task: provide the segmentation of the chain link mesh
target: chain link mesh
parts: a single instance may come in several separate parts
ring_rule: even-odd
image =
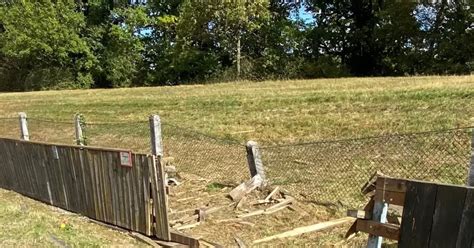
[[[249,171],[246,156],[245,147],[234,140],[218,138],[180,127],[170,124],[164,123],[162,126],[165,157],[171,157],[178,170],[183,172],[197,175],[205,179],[218,182],[231,183],[239,182],[249,178]]]
[[[3,117],[1,118],[0,119],[0,135],[1,137],[18,139],[21,135],[20,136],[19,118],[17,117]]]
[[[375,171],[379,171],[388,176],[456,184],[465,184],[468,172],[470,155],[471,128],[412,134],[394,135],[370,138],[322,142],[292,145],[266,147],[262,147],[263,160],[268,177],[274,185],[284,185],[286,189],[305,200],[328,203],[340,203],[346,206],[357,206],[363,203],[363,197],[360,192],[361,188]]]
[[[31,141],[37,141],[53,143],[66,144],[75,144],[75,134],[74,125],[73,121],[63,121],[49,120],[33,118],[27,118],[27,124],[29,133],[29,137]]]
[[[85,143],[90,146],[121,148],[141,153],[150,153],[150,133],[148,121],[143,121],[141,122],[115,123],[90,123],[86,122],[83,131],[83,135],[85,138]]]

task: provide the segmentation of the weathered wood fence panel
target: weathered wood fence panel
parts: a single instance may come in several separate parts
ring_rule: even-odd
[[[474,226],[474,188],[467,187],[410,181],[406,181],[407,188],[399,243],[399,247],[474,247],[474,234],[472,230]]]
[[[170,238],[167,211],[165,187],[159,187],[164,181],[163,172],[157,166],[155,156],[140,154],[131,154],[132,167],[121,166],[120,150],[73,146],[59,145],[0,138],[0,187],[14,191],[61,208],[87,216],[94,219],[148,235],[154,234],[159,238],[166,240]],[[152,216],[157,210],[161,213],[155,217]]]

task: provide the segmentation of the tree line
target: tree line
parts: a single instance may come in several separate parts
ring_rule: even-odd
[[[117,0],[0,0],[0,91],[20,91],[68,88],[118,87],[217,82],[242,79],[252,80],[360,76],[385,76],[443,74],[468,74],[474,72],[474,16],[472,1],[440,1],[418,2],[407,0],[311,0],[302,1],[266,0],[157,0],[151,1]]]

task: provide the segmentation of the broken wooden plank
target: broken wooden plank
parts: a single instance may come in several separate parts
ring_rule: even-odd
[[[201,224],[203,222],[197,222],[195,223],[184,225],[179,226],[175,227],[174,228],[179,231],[182,230],[193,228]]]
[[[350,217],[361,219],[371,219],[372,217],[372,213],[368,211],[360,210],[347,210],[347,216]]]
[[[266,215],[275,213],[289,207],[289,205],[284,205],[282,206],[281,206],[277,208],[270,208],[265,210],[263,214],[265,214]]]
[[[235,209],[239,209],[243,204],[245,201],[247,197],[245,196],[243,196],[238,202],[235,207]]]
[[[370,220],[366,220],[358,219],[357,222],[356,230],[371,234],[375,236],[383,237],[386,238],[394,240],[398,240],[400,235],[400,230],[399,232],[400,227],[396,225],[390,224],[381,223],[376,221]]]
[[[245,218],[260,215],[265,215],[272,214],[276,212],[280,211],[288,207],[289,207],[288,202],[286,202],[286,205],[281,205],[277,206],[279,204],[275,204],[275,205],[266,209],[262,209],[243,214],[236,216],[239,218]],[[274,206],[276,206],[278,207],[274,207]]]
[[[232,190],[229,194],[229,195],[234,201],[238,201],[245,195],[249,193],[253,190],[261,186],[263,182],[263,180],[260,175],[257,175],[248,181],[241,184]]]
[[[358,222],[357,218],[356,220],[351,226],[346,233],[344,238],[347,239],[353,236],[358,233],[357,228],[357,220]]]
[[[272,198],[273,196],[279,192],[280,187],[278,185],[264,200],[264,201],[269,202]]]
[[[265,210],[266,209],[262,209],[254,211],[244,214],[239,215],[236,217],[241,218],[245,218],[253,216],[260,215],[264,214]]]
[[[239,237],[235,236],[234,239],[236,242],[239,248],[246,248],[247,246],[245,244]]]
[[[272,209],[276,209],[281,207],[284,206],[291,204],[295,199],[293,197],[289,196],[286,197],[288,198],[284,200],[274,205],[273,205],[266,209],[267,211],[271,211]]]
[[[369,178],[369,179],[364,185],[361,189],[361,192],[365,195],[366,195],[371,192],[375,190],[375,184],[377,180],[378,177],[384,176],[381,172],[377,171]]]
[[[170,233],[172,242],[176,242],[182,244],[187,245],[191,248],[195,248],[199,247],[199,240],[187,235],[181,233],[173,230],[171,230]]]
[[[158,248],[162,246],[158,245],[156,241],[151,239],[150,237],[146,236],[136,232],[131,232],[133,231],[129,232],[130,236],[131,236],[151,246],[151,247]]]
[[[339,219],[325,222],[324,222],[313,225],[296,228],[292,230],[275,235],[267,237],[257,240],[253,241],[253,244],[257,244],[270,241],[275,239],[279,239],[291,237],[300,235],[306,233],[324,230],[333,227],[343,224],[350,221],[354,220],[354,218],[350,217],[347,217]]]

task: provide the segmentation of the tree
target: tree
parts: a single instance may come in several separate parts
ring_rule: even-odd
[[[227,67],[230,64],[236,64],[237,77],[240,71],[240,64],[242,57],[241,53],[242,47],[241,41],[243,36],[247,35],[262,27],[263,23],[269,20],[268,1],[264,0],[250,1],[197,1],[185,0],[181,8],[180,15],[177,26],[177,33],[179,46],[184,50],[195,50],[191,53],[196,53],[205,52],[219,58],[217,62],[219,66]]]
[[[75,2],[71,0],[59,0],[55,1],[47,0],[40,1],[22,0],[0,5],[0,22],[4,30],[0,34],[0,50],[2,59],[1,70],[3,75],[7,74],[5,78],[11,79],[9,87],[15,87],[9,90],[32,90],[55,87],[90,87],[92,79],[88,71],[94,63],[95,58],[84,39],[80,35],[85,26],[85,22],[82,14],[77,12]],[[3,82],[5,88],[7,82]]]

